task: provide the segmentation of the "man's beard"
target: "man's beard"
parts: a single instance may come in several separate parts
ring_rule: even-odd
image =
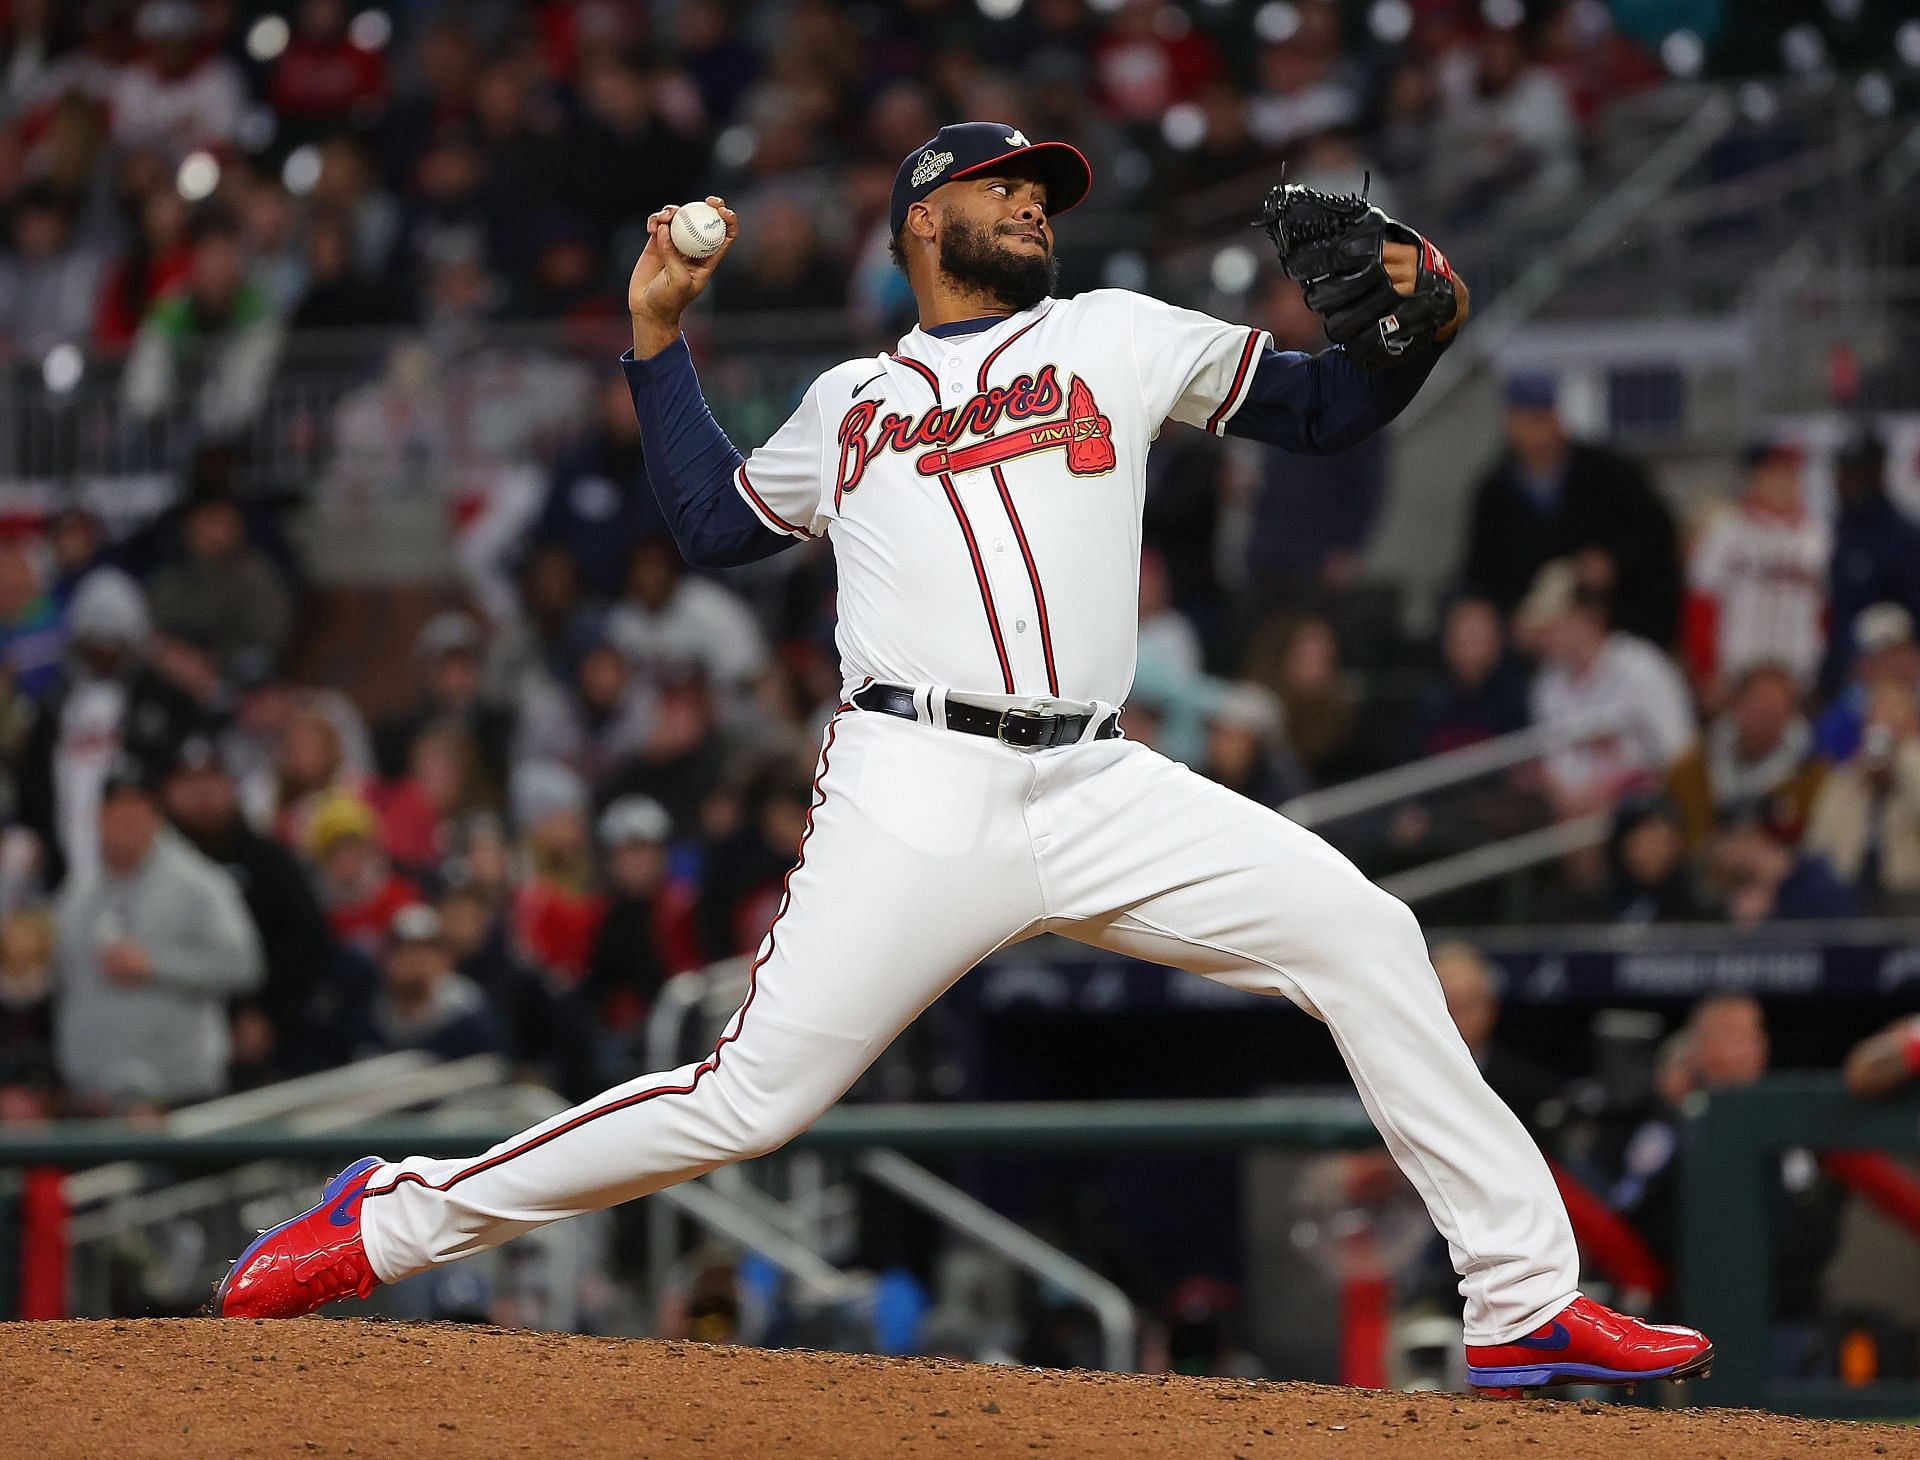
[[[1039,254],[1005,248],[993,232],[948,214],[940,240],[938,262],[939,270],[955,283],[1015,312],[1029,309],[1054,292],[1058,281],[1058,264],[1050,248]]]

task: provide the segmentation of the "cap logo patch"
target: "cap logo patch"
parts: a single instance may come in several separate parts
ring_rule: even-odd
[[[936,152],[930,148],[922,153],[917,166],[911,175],[911,185],[916,188],[922,187],[935,178],[954,160],[954,154],[950,152]]]
[[[1021,130],[1015,130],[1005,138],[1006,145],[1017,147],[1030,147],[1030,143]]]

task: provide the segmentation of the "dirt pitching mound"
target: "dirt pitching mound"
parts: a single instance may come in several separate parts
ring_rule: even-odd
[[[1674,1411],[1542,1401],[1508,1402],[1267,1383],[1000,1368],[945,1362],[574,1337],[444,1325],[425,1326],[314,1319],[295,1323],[133,1320],[0,1325],[0,1454],[50,1460],[73,1456],[612,1456],[1034,1456],[1521,1456],[1556,1460],[1697,1459],[1877,1454],[1920,1458],[1920,1432],[1894,1427],[1833,1424],[1730,1411]]]

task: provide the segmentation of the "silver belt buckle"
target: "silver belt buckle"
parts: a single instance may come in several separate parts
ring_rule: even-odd
[[[1030,745],[1007,739],[1007,727],[1018,718],[1019,722],[1045,726],[1056,718],[1044,712],[1030,709],[1015,708],[1004,711],[996,728],[996,738],[1003,744],[1013,748],[1034,748]]]

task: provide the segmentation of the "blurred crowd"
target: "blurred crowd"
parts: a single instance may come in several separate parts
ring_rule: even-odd
[[[511,1052],[566,1089],[592,1089],[672,973],[752,951],[767,923],[808,810],[817,731],[838,700],[830,554],[813,546],[725,580],[686,569],[644,489],[635,422],[615,377],[600,420],[555,465],[492,615],[450,606],[419,623],[405,693],[371,722],[352,694],[295,680],[305,578],[271,517],[231,492],[226,454],[204,449],[180,504],[118,541],[80,507],[0,532],[0,753],[9,810],[0,845],[0,998],[9,1048],[54,1061],[78,1109],[169,1104],[383,1048]],[[1430,646],[1377,632],[1379,666],[1358,674],[1345,656],[1371,633],[1352,520],[1312,538],[1314,464],[1177,435],[1155,459],[1160,527],[1142,562],[1139,676],[1126,730],[1267,805],[1355,775],[1534,728],[1551,738],[1538,756],[1507,772],[1402,804],[1346,841],[1374,869],[1416,864],[1506,833],[1597,817],[1607,835],[1535,876],[1527,915],[1559,921],[1763,921],[1915,912],[1920,898],[1920,530],[1886,497],[1884,448],[1862,433],[1839,455],[1833,520],[1811,510],[1802,452],[1777,440],[1754,444],[1736,494],[1682,524],[1634,461],[1565,432],[1548,378],[1509,381],[1505,447],[1479,486],[1462,565]],[[1283,536],[1263,533],[1261,471],[1298,502]],[[1249,519],[1239,537],[1213,520],[1197,553],[1182,550],[1194,498],[1208,514]],[[1247,556],[1249,584],[1219,582],[1222,539]],[[1355,492],[1320,492],[1317,501],[1351,514]],[[1282,546],[1292,559],[1280,574],[1252,566]],[[1332,469],[1366,471],[1368,447]]]
[[[300,0],[282,7],[235,0],[12,0],[0,9],[0,201],[9,229],[0,265],[0,351],[33,365],[62,343],[131,357],[124,398],[149,417],[169,405],[184,363],[219,370],[206,427],[228,428],[254,408],[284,331],[432,321],[439,314],[591,321],[613,312],[646,215],[664,202],[721,191],[753,222],[713,295],[721,311],[852,308],[871,329],[897,325],[908,298],[886,255],[884,204],[897,161],[951,118],[1018,116],[1029,133],[1072,140],[1090,155],[1101,183],[1065,245],[1074,286],[1094,284],[1120,250],[1134,268],[1191,240],[1188,201],[1212,195],[1208,216],[1247,217],[1284,156],[1294,178],[1355,186],[1370,167],[1382,197],[1416,185],[1429,200],[1427,227],[1444,228],[1457,206],[1485,224],[1492,206],[1551,207],[1577,187],[1590,131],[1609,102],[1660,80],[1653,35],[1622,29],[1598,0],[1521,4],[1167,4],[1159,0],[738,4],[715,0],[500,0],[359,10],[344,0]]]
[[[723,188],[757,223],[715,288],[721,310],[851,306],[876,328],[901,301],[875,222],[895,160],[950,115],[1011,115],[1092,152],[1114,214],[1242,180],[1284,153],[1305,173],[1381,163],[1385,181],[1530,206],[1577,183],[1584,131],[1611,99],[1658,79],[1627,15],[1595,4],[1405,6],[1404,26],[1324,0],[1248,8],[1042,0],[1026,5],[492,3],[394,14],[306,0],[285,12],[217,0],[6,6],[0,186],[13,248],[0,257],[0,342],[35,375],[63,345],[126,358],[119,389],[128,415],[187,421],[173,506],[106,519],[75,500],[10,517],[1,533],[0,1091],[20,1107],[122,1110],[168,1105],[387,1048],[504,1052],[575,1093],[629,1067],[636,1030],[665,977],[754,948],[807,815],[816,731],[837,700],[830,555],[814,545],[718,578],[684,568],[648,491],[622,382],[462,349],[466,395],[405,352],[342,401],[318,458],[333,485],[404,477],[461,415],[514,466],[450,508],[463,529],[460,591],[419,619],[400,700],[315,682],[309,568],[248,480],[238,426],[255,413],[290,330],[519,315],[588,320],[615,315],[637,221],[662,200]],[[1508,381],[1504,442],[1474,501],[1464,557],[1430,643],[1406,638],[1400,605],[1359,573],[1391,473],[1387,440],[1312,460],[1177,432],[1152,457],[1131,734],[1265,803],[1535,725],[1556,740],[1522,768],[1329,830],[1375,874],[1558,821],[1605,822],[1607,838],[1526,881],[1438,910],[1469,917],[1740,922],[1913,910],[1920,902],[1920,530],[1887,497],[1885,448],[1863,427],[1835,463],[1837,513],[1809,500],[1809,461],[1786,441],[1756,441],[1725,501],[1683,522],[1637,462],[1566,432],[1551,377]],[[1288,348],[1324,343],[1296,288],[1277,276],[1256,281],[1246,310]],[[542,473],[502,512],[500,480]]]

